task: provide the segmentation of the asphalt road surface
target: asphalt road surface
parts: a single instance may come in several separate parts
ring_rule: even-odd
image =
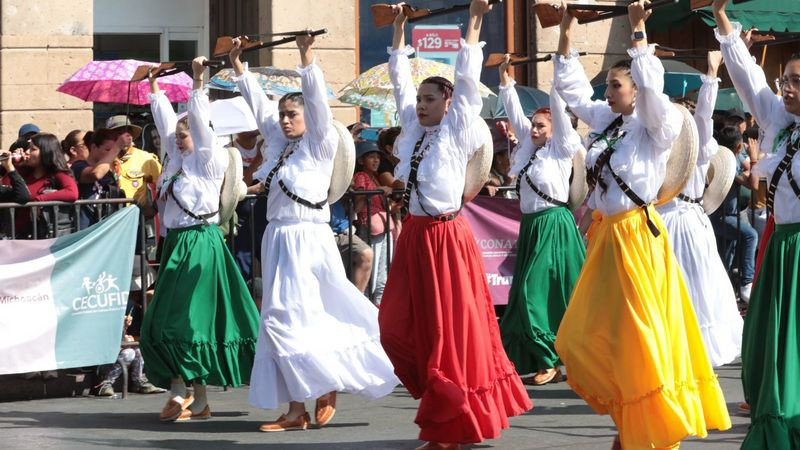
[[[335,418],[325,428],[275,433],[258,432],[259,423],[277,418],[281,411],[264,411],[249,406],[246,387],[225,392],[221,388],[209,387],[209,393],[213,417],[210,421],[165,424],[158,421],[157,415],[167,398],[166,394],[148,395],[130,394],[129,399],[84,397],[0,403],[0,449],[117,449],[121,448],[298,450],[309,449],[412,449],[421,444],[417,439],[418,430],[413,421],[418,403],[400,386],[392,394],[376,401],[367,401],[352,395],[339,395]],[[616,431],[609,416],[598,416],[563,383],[528,388],[535,409],[510,420],[510,426],[498,439],[467,447],[479,449],[609,449]],[[732,430],[711,433],[708,438],[683,441],[682,449],[738,449],[749,424],[749,418],[738,413],[737,406],[742,399],[739,363],[717,370],[733,423]],[[313,401],[306,405],[313,413]]]

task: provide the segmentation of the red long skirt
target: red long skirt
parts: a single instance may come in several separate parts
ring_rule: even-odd
[[[774,219],[774,215],[770,215],[768,219],[763,233],[760,239],[757,252],[755,266],[755,271],[753,281],[754,285],[758,276],[762,263],[765,252],[770,238],[774,231],[775,223]]]
[[[442,443],[475,443],[500,436],[500,430],[508,427],[508,417],[517,416],[533,407],[527,392],[503,349],[481,255],[468,224],[462,216],[447,222],[435,221],[428,217],[408,216],[404,222],[380,307],[379,318],[382,345],[394,366],[396,374],[413,397],[421,400],[415,421],[421,429],[419,439]]]

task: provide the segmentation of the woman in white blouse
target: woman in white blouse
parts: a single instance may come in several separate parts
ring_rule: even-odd
[[[304,400],[316,399],[315,418],[318,427],[329,423],[335,411],[336,391],[349,392],[373,399],[389,394],[398,383],[391,364],[380,344],[376,308],[347,278],[329,223],[330,215],[327,199],[339,139],[328,103],[325,79],[312,54],[313,35],[296,37],[301,59],[299,70],[303,92],[287,94],[278,103],[268,99],[255,79],[240,61],[241,43],[238,39],[230,55],[240,91],[254,113],[266,146],[263,165],[254,175],[267,199],[267,226],[262,241],[262,269],[263,291],[260,330],[249,395],[251,404],[266,409],[276,409],[283,403],[289,403],[289,411],[276,421],[263,424],[259,429],[266,432],[308,428],[311,419],[305,409]]]
[[[405,184],[404,202],[408,210],[386,285],[379,315],[382,343],[395,367],[395,372],[413,397],[421,400],[415,421],[420,427],[420,440],[429,441],[422,449],[459,449],[459,444],[474,443],[499,436],[501,429],[508,427],[508,417],[520,414],[532,407],[527,393],[503,349],[480,254],[469,226],[459,212],[462,206],[467,162],[482,142],[483,136],[479,127],[481,103],[478,87],[483,54],[478,38],[484,14],[490,10],[487,0],[472,0],[465,39],[461,43],[455,70],[455,86],[442,77],[423,80],[418,89],[413,86],[408,56],[414,50],[404,45],[405,16],[400,5],[396,5],[393,44],[390,50],[389,69],[403,132],[395,142],[395,153],[400,160],[394,172],[400,188]]]
[[[160,92],[152,71],[150,78],[153,117],[169,156],[159,193],[160,202],[164,205],[162,226],[169,230],[164,244],[154,297],[144,317],[140,345],[143,356],[147,362],[147,377],[158,386],[170,389],[170,397],[160,416],[161,421],[179,421],[207,419],[211,416],[205,385],[236,386],[249,383],[254,356],[258,322],[258,310],[218,227],[220,191],[229,160],[227,152],[217,141],[210,124],[210,109],[207,95],[202,90],[203,65],[204,57],[199,57],[192,62],[194,84],[188,104],[188,116],[178,121],[167,96]],[[193,384],[193,395],[187,393],[186,382]]]
[[[774,215],[775,229],[767,244],[759,274],[753,288],[744,325],[742,348],[742,381],[745,398],[750,404],[751,425],[742,445],[742,449],[800,449],[800,356],[798,294],[800,287],[800,192],[795,173],[800,175],[800,159],[796,155],[800,142],[800,54],[795,54],[787,61],[780,85],[782,96],[776,96],[769,86],[762,68],[755,63],[740,35],[742,30],[740,23],[731,23],[725,11],[726,1],[716,0],[712,6],[718,27],[715,31],[729,74],[737,92],[764,132],[762,146],[770,153],[751,167],[751,178],[767,177],[768,183],[767,209]]]
[[[520,375],[533,374],[531,381],[535,386],[561,380],[563,376],[557,368],[560,362],[554,347],[555,336],[585,259],[585,248],[568,204],[570,177],[573,157],[583,146],[580,136],[572,127],[564,102],[554,89],[550,94],[550,107],[537,110],[530,120],[524,115],[513,81],[508,72],[510,55],[506,55],[506,60],[499,68],[501,82],[500,96],[515,134],[519,136],[520,144],[512,156],[511,176],[516,177],[516,187],[523,215],[517,245],[516,265],[507,307],[500,323],[500,328],[504,349]]]
[[[712,158],[719,148],[713,137],[712,115],[717,96],[719,80],[716,75],[723,58],[718,50],[708,53],[708,74],[701,77],[703,82],[699,92],[693,117],[698,129],[699,148],[696,166],[687,185],[678,196],[657,208],[662,217],[689,292],[699,324],[704,344],[713,367],[718,367],[730,363],[740,355],[743,322],[737,306],[735,294],[724,266],[717,250],[716,238],[710,221],[701,203],[705,187],[706,175]],[[722,147],[721,151],[730,151]]]
[[[645,10],[644,0],[629,5],[629,18],[633,32],[630,62],[617,63],[608,71],[605,101],[591,101],[592,89],[575,52],[570,49],[570,33],[575,18],[565,9],[555,73],[556,89],[574,113],[593,130],[586,159],[590,189],[589,205],[594,211],[585,264],[559,329],[555,346],[568,371],[568,384],[599,414],[610,414],[618,429],[615,447],[630,448],[674,447],[690,435],[704,437],[710,428],[727,429],[731,425],[723,395],[706,353],[692,305],[661,219],[652,204],[663,181],[671,146],[681,131],[682,115],[663,93],[664,69],[644,35],[645,21],[652,11]]]

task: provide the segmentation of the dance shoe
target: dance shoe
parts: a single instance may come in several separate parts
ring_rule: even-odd
[[[317,399],[315,410],[315,419],[317,427],[321,427],[327,424],[333,417],[335,413],[336,399],[337,391],[333,391]]]
[[[174,421],[180,417],[182,412],[187,409],[194,401],[194,396],[188,395],[182,402],[178,402],[177,397],[170,398],[165,405],[160,415],[160,420],[165,422]]]
[[[176,422],[184,422],[198,420],[206,420],[211,418],[211,414],[209,405],[206,405],[204,409],[200,412],[196,414],[192,412],[189,408],[183,410],[175,421]]]
[[[295,430],[306,430],[311,421],[308,413],[306,413],[294,420],[288,420],[284,414],[280,416],[277,421],[263,424],[258,429],[263,432],[273,432]]]

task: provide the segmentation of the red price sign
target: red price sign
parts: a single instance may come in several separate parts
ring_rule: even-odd
[[[421,52],[457,52],[460,47],[461,31],[457,27],[451,28],[437,28],[417,27],[412,30],[412,38],[413,46]]]

